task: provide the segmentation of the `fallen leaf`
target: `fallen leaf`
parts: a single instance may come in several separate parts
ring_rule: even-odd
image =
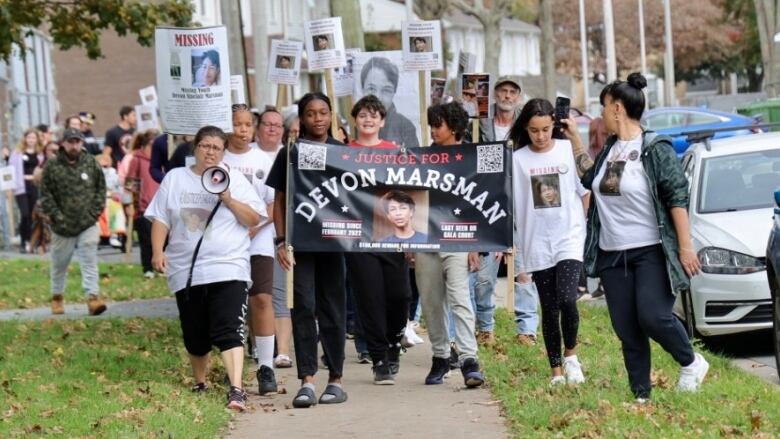
[[[751,424],[751,428],[753,432],[761,428],[762,419],[762,415],[760,411],[754,409],[751,413],[750,418]]]

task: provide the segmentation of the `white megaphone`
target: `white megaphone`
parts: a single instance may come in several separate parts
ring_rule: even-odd
[[[218,165],[216,166],[211,166],[204,171],[201,178],[202,185],[207,192],[219,195],[228,189],[230,183],[229,170],[223,165]]]

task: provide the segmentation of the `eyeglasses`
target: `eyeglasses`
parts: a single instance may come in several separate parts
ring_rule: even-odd
[[[197,147],[205,151],[212,151],[210,152],[220,153],[224,151],[224,147],[216,145],[214,145],[199,143]]]
[[[261,122],[260,125],[265,126],[263,127],[270,128],[283,129],[283,125],[281,124],[276,124],[264,122]]]

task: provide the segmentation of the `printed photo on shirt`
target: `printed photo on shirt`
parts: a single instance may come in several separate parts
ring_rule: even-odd
[[[199,208],[180,208],[180,215],[185,226],[187,235],[201,235],[205,228],[206,223],[210,214],[210,210]]]
[[[533,196],[534,208],[537,209],[559,207],[561,206],[560,181],[558,172],[553,174],[535,175],[531,176],[532,194]]]
[[[625,161],[613,161],[607,163],[603,178],[602,179],[599,186],[599,190],[602,195],[613,196],[621,196],[620,188],[620,184],[626,163]]]
[[[428,239],[428,195],[427,191],[392,189],[384,193],[376,193],[376,202],[374,212],[374,240],[383,242],[400,243],[426,243]]]

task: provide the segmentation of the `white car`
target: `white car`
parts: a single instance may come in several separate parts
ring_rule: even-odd
[[[713,336],[772,328],[772,304],[766,276],[766,245],[773,222],[773,193],[780,184],[780,133],[764,133],[714,140],[692,145],[685,153],[682,164],[689,182],[690,194],[689,213],[693,243],[702,265],[702,273],[692,278],[690,292],[680,294],[675,304],[674,312],[684,321],[690,335]]]

